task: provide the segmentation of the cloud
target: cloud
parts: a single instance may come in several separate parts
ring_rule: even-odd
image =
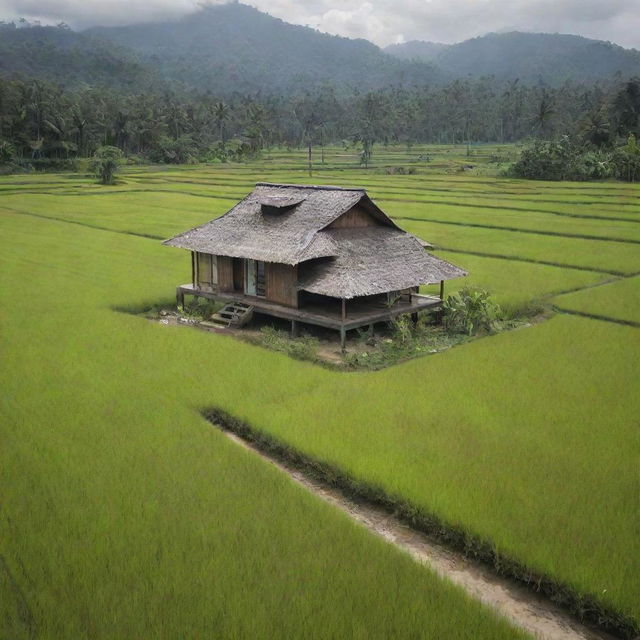
[[[44,25],[63,21],[75,28],[81,28],[97,25],[120,25],[138,22],[177,18],[198,9],[197,0],[150,0],[146,2],[135,0],[110,0],[103,2],[92,0],[0,0],[0,17],[5,19],[24,17],[30,20],[39,19]]]
[[[349,37],[366,38],[382,46],[395,42],[416,39],[440,42],[456,42],[490,32],[511,30],[571,33],[616,42],[624,46],[640,48],[640,13],[637,0],[401,0],[253,0],[243,0],[248,4],[290,22],[314,27],[322,31]],[[83,0],[0,0],[0,18],[20,17],[37,18],[49,23],[64,20],[76,28],[99,24],[125,24],[134,22],[172,19],[197,10],[198,0]]]

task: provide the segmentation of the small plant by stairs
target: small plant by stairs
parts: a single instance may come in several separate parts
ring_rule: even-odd
[[[224,326],[231,327],[242,327],[250,321],[253,315],[254,307],[248,304],[240,302],[231,302],[217,312],[212,316],[212,320]]]

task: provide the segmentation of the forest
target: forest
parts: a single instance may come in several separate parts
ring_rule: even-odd
[[[640,133],[640,80],[600,82],[589,85],[567,83],[559,88],[528,86],[516,81],[501,83],[489,78],[457,80],[440,87],[391,88],[342,96],[331,86],[295,95],[231,95],[223,97],[207,93],[179,94],[175,92],[129,94],[108,88],[90,87],[67,89],[38,79],[0,79],[0,159],[6,170],[31,167],[36,169],[72,167],[76,159],[92,156],[100,146],[116,146],[133,161],[183,164],[201,161],[254,159],[263,149],[278,146],[293,148],[339,142],[360,147],[365,162],[378,144],[513,142],[536,139],[548,140],[569,135],[581,149],[606,150],[625,143],[629,135]]]

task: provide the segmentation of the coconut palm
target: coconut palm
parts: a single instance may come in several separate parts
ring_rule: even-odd
[[[218,127],[219,137],[223,151],[225,147],[225,123],[230,117],[230,108],[226,103],[219,101],[214,106],[214,117]]]

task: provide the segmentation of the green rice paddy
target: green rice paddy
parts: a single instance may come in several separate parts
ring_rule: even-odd
[[[0,519],[0,638],[210,637],[326,637],[515,638],[519,634],[456,590],[311,496],[262,461],[229,442],[200,416],[202,408],[217,406],[288,445],[491,542],[499,551],[639,621],[638,508],[639,329],[607,320],[638,320],[638,278],[625,277],[640,272],[638,187],[614,184],[533,183],[451,172],[465,160],[457,149],[433,148],[430,164],[414,160],[423,150],[380,149],[375,166],[365,171],[342,149],[327,150],[327,164],[309,179],[302,154],[282,151],[249,166],[131,167],[116,187],[102,188],[80,175],[25,175],[0,178],[1,399],[0,412],[2,511]],[[489,287],[511,315],[545,304],[603,317],[599,320],[559,312],[549,320],[376,372],[351,374],[328,370],[219,335],[154,324],[121,311],[171,299],[175,285],[189,279],[189,254],[163,247],[155,237],[166,237],[224,212],[259,180],[364,185],[403,226],[443,248],[438,254],[470,270],[469,281]],[[386,175],[380,167],[405,163],[423,171],[416,175]],[[445,188],[450,205],[433,205]],[[495,200],[508,209],[475,207]],[[569,215],[541,212],[547,205]],[[470,226],[475,220],[498,228]]]

